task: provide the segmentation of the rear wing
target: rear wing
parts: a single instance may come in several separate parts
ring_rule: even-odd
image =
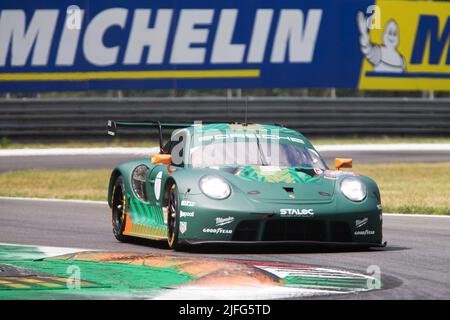
[[[149,128],[158,128],[159,138],[160,151],[164,153],[163,147],[163,143],[162,128],[181,128],[188,127],[192,125],[192,123],[175,123],[155,121],[147,121],[143,122],[131,121],[120,121],[108,120],[107,125],[107,131],[108,135],[115,136],[117,135],[118,128],[123,127]]]

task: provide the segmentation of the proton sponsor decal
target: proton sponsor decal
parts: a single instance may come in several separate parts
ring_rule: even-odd
[[[345,173],[344,171],[336,171],[330,170],[326,170],[323,172],[324,178],[329,179],[335,180],[341,175]]]
[[[375,231],[366,229],[367,230],[355,231],[354,234],[356,236],[363,236],[374,235],[375,233]]]
[[[184,234],[187,230],[187,222],[183,221],[180,221],[180,223],[179,230],[181,234]]]
[[[287,208],[283,208],[285,209],[280,209],[280,215],[283,217],[313,217],[314,215],[314,210],[312,209],[301,209]]]
[[[218,217],[215,219],[216,225],[216,227],[221,226],[223,226],[231,223],[234,222],[235,218],[230,216],[224,218],[222,217]]]
[[[159,200],[160,196],[161,186],[161,181],[163,173],[161,170],[156,176],[155,178],[154,187],[154,191],[156,200]]]
[[[360,174],[354,174],[356,173],[346,171],[338,170],[325,170],[323,173],[323,177],[327,179],[335,180],[339,177],[343,175],[350,176],[357,176]]]
[[[188,207],[193,207],[197,204],[196,203],[195,201],[183,200],[181,202],[181,206]]]
[[[203,233],[220,234],[232,234],[233,230],[228,229],[224,229],[219,227],[220,228],[205,228],[201,231],[203,231]]]
[[[194,211],[184,211],[180,210],[180,216],[181,218],[188,217],[194,217],[195,214]]]
[[[355,226],[356,228],[360,228],[364,226],[368,223],[368,218],[363,218],[365,219],[356,220],[355,222]]]

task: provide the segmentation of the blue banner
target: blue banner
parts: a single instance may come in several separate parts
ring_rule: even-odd
[[[358,88],[365,53],[360,41],[365,31],[358,27],[358,12],[366,13],[374,1],[362,0],[240,0],[197,0],[109,1],[53,0],[3,0],[0,4],[0,92],[68,90],[192,88],[274,88],[315,87]]]

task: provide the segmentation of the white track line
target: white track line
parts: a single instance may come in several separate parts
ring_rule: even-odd
[[[0,150],[0,157],[26,156],[55,156],[78,155],[149,155],[153,153],[159,153],[159,147],[147,148],[139,148],[117,147],[109,147],[107,148],[66,148],[30,149],[26,148],[22,149],[10,149]]]
[[[359,144],[337,145],[319,145],[315,148],[320,152],[327,151],[380,151],[384,152],[399,151],[450,151],[450,143],[395,143],[391,144]]]
[[[38,198],[18,197],[0,197],[0,200],[9,200],[26,201],[30,201],[51,202],[55,202],[70,203],[91,204],[107,205],[107,201],[100,201],[86,200],[66,199],[43,198]]]
[[[16,197],[6,197],[0,196],[0,200],[5,200],[28,201],[52,202],[72,203],[89,204],[107,205],[107,201],[80,200],[70,199],[64,199],[42,198],[38,198]],[[450,218],[450,215],[437,215],[417,214],[413,214],[391,213],[383,213],[384,216],[401,217],[414,217],[437,218]]]
[[[6,243],[0,242],[0,245],[9,246],[22,247],[27,248],[36,248],[41,251],[45,258],[46,257],[51,257],[68,254],[81,252],[98,251],[100,250],[96,249],[77,248],[65,247],[46,246],[36,245],[24,244]]]
[[[158,153],[159,147],[147,148],[111,147],[108,147],[106,148],[60,148],[38,149],[30,149],[26,148],[22,149],[8,149],[0,150],[0,157],[27,156],[55,156],[78,155],[144,155],[146,156],[153,153]],[[358,144],[336,145],[319,145],[316,147],[319,152],[330,151],[377,151],[381,152],[404,151],[441,151],[446,152],[450,151],[450,143],[398,143],[394,144]]]
[[[174,290],[165,290],[155,297],[150,298],[154,300],[184,300],[188,297],[193,300],[258,300],[279,299],[298,298],[303,297],[322,296],[334,294],[339,294],[352,293],[354,292],[341,292],[336,290],[326,289],[314,289],[276,286],[264,285],[266,286],[232,287],[215,286],[217,287],[206,286],[190,285],[180,286]]]
[[[391,217],[389,216],[396,217],[412,217],[433,218],[450,218],[450,215],[436,215],[418,214],[411,214],[393,213],[383,213],[383,216]]]

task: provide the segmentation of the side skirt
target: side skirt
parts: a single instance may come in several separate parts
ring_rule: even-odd
[[[167,240],[167,228],[150,226],[142,224],[134,224],[129,217],[128,213],[126,213],[126,225],[123,234],[127,236],[131,236],[148,239],[155,240]]]

